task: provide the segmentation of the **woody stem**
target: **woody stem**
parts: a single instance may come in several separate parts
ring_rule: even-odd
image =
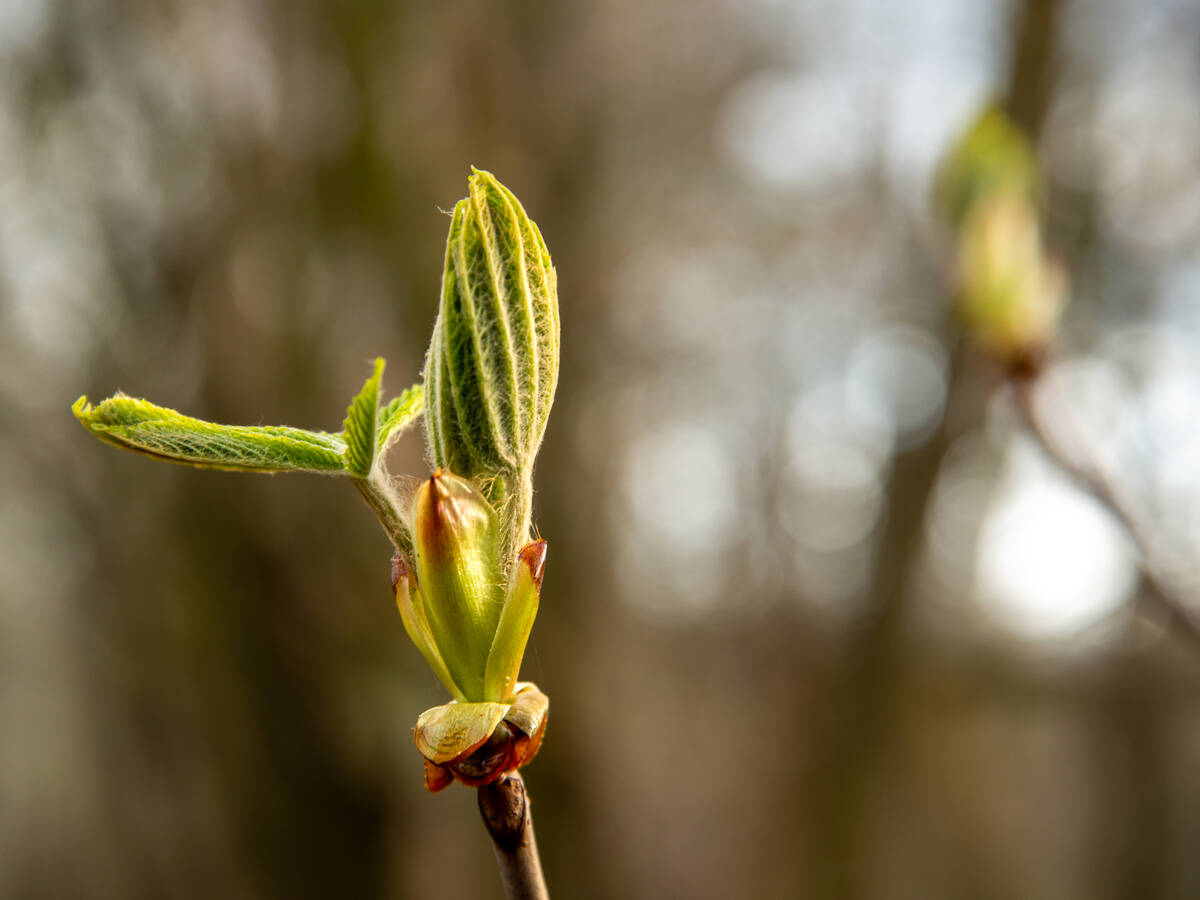
[[[481,814],[491,839],[501,878],[507,900],[549,900],[536,843],[529,802],[524,782],[518,771],[512,771],[494,782],[478,789],[478,801]]]

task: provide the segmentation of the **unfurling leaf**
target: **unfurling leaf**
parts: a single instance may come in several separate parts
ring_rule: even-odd
[[[469,195],[455,206],[448,237],[440,307],[426,363],[425,382],[427,392],[426,429],[429,452],[435,465],[487,486],[488,497],[503,519],[505,557],[512,557],[529,538],[533,463],[542,439],[558,379],[559,327],[556,275],[542,236],[515,196],[489,173],[475,169],[469,180]]]
[[[81,396],[71,408],[80,422],[100,440],[163,460],[205,468],[269,473],[295,471],[347,475],[377,516],[397,548],[411,551],[411,539],[390,477],[373,464],[379,452],[423,412],[423,387],[414,386],[379,410],[378,405],[384,361],[377,358],[372,375],[348,409],[342,435],[281,426],[231,426],[204,421],[120,393],[94,406]]]
[[[385,365],[383,358],[376,358],[373,372],[348,408],[344,423],[345,457],[345,467],[351,474],[364,479],[369,475],[375,460],[378,433],[377,426],[378,402],[381,380]]]
[[[339,435],[282,426],[233,426],[207,422],[143,400],[117,394],[94,406],[81,396],[71,409],[81,423],[98,438],[114,445],[172,462],[222,470],[270,472],[301,471],[336,474],[345,472],[343,461],[345,445]]]
[[[378,453],[382,453],[405,429],[419,418],[424,408],[424,388],[420,385],[414,385],[379,409],[376,444]]]

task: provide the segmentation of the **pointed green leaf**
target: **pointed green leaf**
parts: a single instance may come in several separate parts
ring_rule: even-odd
[[[376,358],[373,373],[368,379],[359,394],[355,397],[348,408],[344,423],[345,457],[345,467],[354,476],[365,478],[370,474],[376,454],[378,401],[381,379],[385,364],[383,358]]]
[[[71,408],[81,423],[99,439],[117,446],[173,462],[223,470],[271,472],[302,471],[325,473],[344,473],[343,454],[345,447],[340,436],[283,426],[234,426],[217,424],[187,416],[144,400],[117,394],[94,406],[81,396]]]
[[[424,406],[424,389],[422,385],[414,385],[390,401],[379,410],[377,444],[380,453],[385,448],[422,414]]]

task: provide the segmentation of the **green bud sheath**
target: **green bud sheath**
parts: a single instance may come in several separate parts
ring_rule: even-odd
[[[547,548],[546,540],[529,543],[520,553],[510,568],[505,604],[501,614],[489,656],[485,673],[485,690],[488,696],[507,702],[511,701],[514,694],[525,649],[537,613]]]
[[[430,632],[453,681],[469,701],[489,700],[484,691],[484,670],[503,605],[503,558],[500,553],[496,515],[484,497],[467,480],[440,470],[419,488],[412,508],[417,578]]]
[[[559,323],[556,276],[543,238],[514,195],[489,173],[473,169],[468,194],[454,209],[448,237],[439,311],[425,365],[425,424],[429,454],[439,471],[417,491],[412,514],[416,579],[405,600],[396,592],[408,632],[435,670],[441,660],[456,702],[429,710],[419,719],[414,738],[426,761],[426,786],[437,791],[455,778],[469,785],[483,785],[533,758],[544,734],[548,701],[534,686],[517,684],[521,662],[537,610],[546,542],[529,543],[534,459],[541,443],[557,383],[559,355]]]
[[[430,454],[435,465],[488,484],[488,497],[502,516],[504,558],[512,558],[528,539],[532,494],[531,469],[545,429],[557,382],[559,353],[559,324],[556,275],[538,227],[529,219],[517,198],[489,173],[475,169],[469,180],[469,196],[456,204],[448,237],[440,309],[426,363],[425,380],[427,390],[426,431]]]
[[[415,580],[411,575],[401,553],[397,550],[392,561],[392,585],[405,629],[413,643],[418,649],[438,678],[456,700],[466,700],[465,695],[455,682],[437,646],[425,608],[424,600]]]

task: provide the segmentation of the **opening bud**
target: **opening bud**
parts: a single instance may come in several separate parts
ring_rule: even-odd
[[[488,172],[474,169],[469,179],[469,195],[455,206],[448,235],[440,307],[426,361],[426,434],[433,463],[488,484],[488,497],[502,516],[506,559],[529,539],[533,462],[542,439],[557,383],[559,360],[559,324],[556,275],[542,235],[514,195]]]
[[[495,513],[489,503],[470,482],[448,472],[438,471],[418,489],[413,508],[413,530],[418,588],[423,600],[430,633],[456,685],[469,701],[487,700],[484,684],[485,667],[503,607],[502,559]]]

